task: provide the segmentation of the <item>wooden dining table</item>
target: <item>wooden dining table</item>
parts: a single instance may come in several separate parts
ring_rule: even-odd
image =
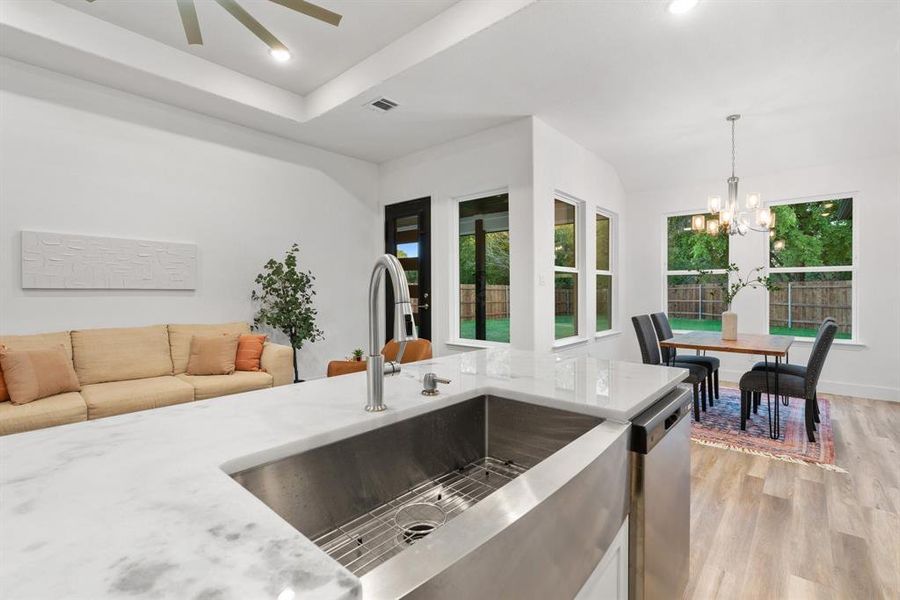
[[[772,439],[778,439],[781,433],[779,415],[779,391],[778,374],[782,360],[786,360],[790,348],[795,338],[791,336],[739,333],[736,340],[722,340],[720,332],[691,331],[677,334],[670,338],[660,341],[660,347],[687,350],[695,350],[698,355],[707,352],[721,352],[760,355],[764,357],[767,370],[770,356],[774,359],[774,390],[769,390],[768,379],[766,388],[768,409],[769,434]],[[745,414],[742,406],[741,429],[746,430]],[[773,394],[775,398],[773,415],[771,398]],[[673,352],[669,355],[674,357],[677,352]]]

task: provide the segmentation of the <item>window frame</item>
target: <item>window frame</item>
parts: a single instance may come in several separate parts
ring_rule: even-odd
[[[706,207],[698,209],[673,211],[662,214],[662,245],[661,249],[662,273],[662,288],[661,293],[663,310],[668,316],[668,276],[700,276],[700,270],[669,270],[668,257],[668,218],[702,214],[706,215],[709,211]],[[706,274],[717,275],[724,275],[729,272],[725,269],[716,269],[703,270]],[[731,251],[730,236],[728,236],[728,263],[731,264]],[[673,329],[673,333],[685,333],[699,330]],[[725,284],[730,285],[730,276]],[[765,241],[768,245],[768,236]]]
[[[594,219],[594,239],[596,239],[596,216],[606,217],[609,221],[609,270],[605,271],[596,269],[596,255],[594,262],[594,285],[596,289],[596,276],[601,275],[608,275],[611,281],[610,292],[612,307],[610,314],[610,328],[600,331],[596,330],[597,296],[594,297],[594,309],[593,313],[595,317],[594,330],[594,338],[602,338],[619,333],[618,304],[618,283],[616,273],[618,269],[618,216],[615,212],[596,205]]]
[[[551,323],[553,347],[557,348],[587,341],[590,337],[585,333],[587,326],[587,317],[584,308],[586,304],[586,289],[585,285],[586,274],[586,241],[585,212],[586,202],[572,195],[557,189],[553,193],[551,200],[551,212],[555,213],[555,202],[562,201],[575,207],[575,267],[567,267],[557,266],[555,260],[555,240],[552,247],[554,251],[552,278],[553,310]],[[556,338],[556,311],[555,282],[557,273],[568,273],[575,274],[577,282],[575,293],[576,297],[576,308],[575,321],[577,329],[575,335],[560,338]],[[555,232],[555,217],[550,234]]]
[[[509,187],[500,187],[458,196],[451,197],[452,206],[450,248],[449,256],[451,261],[450,278],[451,288],[450,292],[449,329],[450,335],[445,343],[452,346],[474,348],[503,348],[510,347],[513,341],[512,310],[510,310],[510,342],[505,342],[460,338],[460,298],[459,249],[459,229],[460,205],[464,202],[499,195],[506,195],[509,203]],[[510,308],[512,308],[513,272],[510,268]],[[513,235],[510,228],[510,254],[512,254]],[[511,210],[511,202],[507,205]]]
[[[777,274],[806,273],[821,273],[834,272],[851,274],[851,337],[847,339],[835,339],[834,344],[849,344],[854,345],[861,344],[859,333],[859,305],[857,276],[859,260],[859,237],[856,206],[859,196],[858,192],[841,192],[841,193],[779,199],[768,202],[769,207],[797,204],[804,204],[849,198],[854,206],[853,219],[851,229],[852,235],[851,256],[852,264],[848,266],[786,267],[770,267],[771,261],[769,237],[764,235],[763,246],[767,275]],[[765,314],[765,323],[766,331],[770,331],[770,309],[771,293],[766,289]],[[813,342],[814,336],[795,336],[795,342]]]

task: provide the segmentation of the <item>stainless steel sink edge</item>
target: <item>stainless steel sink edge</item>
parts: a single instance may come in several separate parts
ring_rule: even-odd
[[[527,598],[573,597],[602,558],[628,514],[629,492],[627,452],[629,424],[605,421],[480,502],[428,537],[361,577],[363,598],[422,598],[504,597]],[[531,576],[502,577],[502,572],[525,560],[548,567],[531,570]],[[572,515],[590,511],[574,510],[573,504],[589,503],[598,515],[592,522],[572,522]],[[548,511],[559,512],[554,518],[548,518]],[[466,577],[458,577],[459,570],[466,570]]]
[[[253,453],[232,458],[220,464],[219,468],[229,476],[281,460],[288,457],[360,435],[378,429],[486,395],[497,395],[488,392],[485,388],[478,388],[455,395],[450,395],[429,399],[423,399],[422,403],[407,408],[390,410],[378,413],[360,413],[369,416],[365,420],[318,433],[289,443],[266,448]],[[541,403],[530,401],[534,404]]]

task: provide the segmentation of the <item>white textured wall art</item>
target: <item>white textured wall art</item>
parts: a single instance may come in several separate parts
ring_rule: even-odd
[[[26,289],[116,289],[191,290],[196,288],[197,245],[191,244],[28,231],[22,231],[22,287]]]

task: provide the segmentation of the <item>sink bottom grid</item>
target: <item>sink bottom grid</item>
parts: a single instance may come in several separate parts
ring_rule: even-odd
[[[400,552],[492,493],[525,471],[525,467],[486,456],[464,467],[418,485],[390,501],[343,524],[312,541],[356,575],[361,576]],[[431,505],[442,512],[445,518],[442,522],[403,523],[402,527],[397,521],[397,513],[408,506],[419,504]]]

